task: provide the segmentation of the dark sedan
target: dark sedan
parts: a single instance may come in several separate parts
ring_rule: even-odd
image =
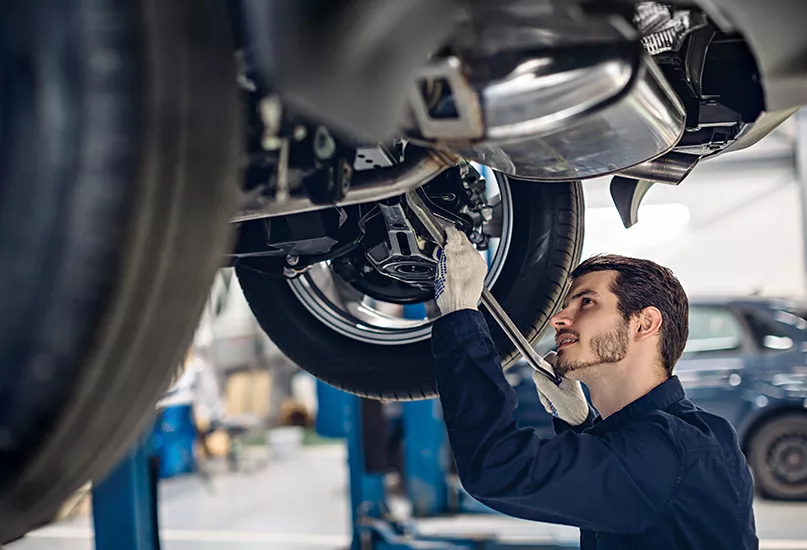
[[[765,496],[778,499],[807,499],[807,365],[807,305],[795,301],[754,297],[750,298],[695,298],[690,301],[690,333],[684,353],[675,368],[675,374],[680,378],[690,399],[697,405],[730,421],[734,427],[751,466],[758,491]],[[537,398],[529,366],[521,362],[508,371],[507,376],[520,397],[516,417],[520,425],[534,427],[541,435],[552,436],[551,420]],[[554,347],[554,332],[550,329],[542,337],[537,346],[539,352],[546,353]]]

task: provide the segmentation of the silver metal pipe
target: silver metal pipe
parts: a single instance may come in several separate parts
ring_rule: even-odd
[[[284,201],[275,201],[265,196],[255,196],[246,198],[239,211],[230,221],[234,223],[282,215],[286,215],[318,210],[336,206],[346,206],[376,201],[400,195],[417,188],[434,178],[450,167],[456,164],[456,157],[436,151],[416,149],[410,150],[418,156],[409,159],[404,163],[388,168],[354,172],[353,179],[344,199],[333,204],[315,204],[308,197],[290,196]]]
[[[699,156],[676,152],[672,151],[658,158],[638,164],[634,166],[620,171],[618,175],[651,182],[677,185],[687,177],[700,160]]]

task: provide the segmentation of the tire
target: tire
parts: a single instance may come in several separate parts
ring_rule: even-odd
[[[268,337],[293,361],[319,379],[343,390],[365,397],[389,400],[409,400],[430,398],[437,395],[430,339],[394,346],[361,342],[336,332],[321,322],[306,309],[291,290],[288,282],[278,277],[250,268],[248,261],[236,265],[236,272],[246,299]],[[568,286],[568,274],[579,262],[583,239],[583,197],[580,182],[544,184],[509,179],[513,208],[513,227],[510,247],[500,274],[491,291],[529,340],[536,341],[559,305]],[[493,320],[486,314],[496,346],[505,365],[511,365],[519,357],[513,346]]]
[[[799,413],[787,413],[768,421],[755,431],[749,442],[748,457],[758,492],[764,497],[780,500],[807,500],[807,414]],[[795,466],[783,467],[784,456],[792,451],[800,462]]]
[[[0,11],[0,142],[0,384],[0,541],[9,541],[52,519],[59,506],[84,482],[105,475],[149,424],[156,402],[179,363],[201,313],[210,283],[231,240],[227,228],[237,200],[241,130],[233,43],[224,2],[210,0],[8,0]]]

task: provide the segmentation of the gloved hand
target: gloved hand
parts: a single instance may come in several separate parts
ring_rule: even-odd
[[[487,263],[463,233],[453,227],[446,227],[446,244],[441,253],[435,280],[435,299],[442,314],[447,314],[464,309],[471,309],[476,310],[484,287],[484,280],[487,273]]]
[[[589,407],[581,386],[580,382],[563,377],[560,385],[556,385],[546,377],[537,372],[533,372],[533,379],[537,389],[539,398],[546,411],[571,425],[580,425],[589,417]],[[544,367],[554,372],[555,352],[550,352],[544,359]]]

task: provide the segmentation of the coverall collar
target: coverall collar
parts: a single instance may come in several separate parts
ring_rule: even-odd
[[[599,416],[594,419],[593,426],[586,431],[600,432],[612,429],[632,420],[643,416],[655,410],[662,410],[685,397],[685,393],[678,377],[674,375],[657,386],[645,395],[630,403],[605,419]]]

